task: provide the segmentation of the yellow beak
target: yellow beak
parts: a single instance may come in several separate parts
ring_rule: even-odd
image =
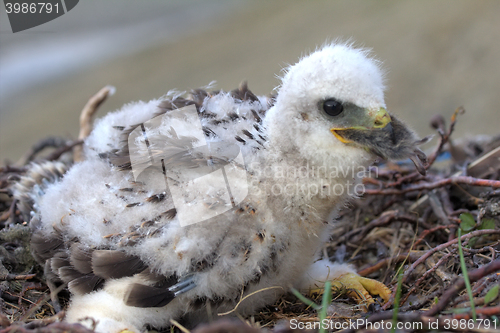
[[[365,123],[368,126],[354,126],[342,128],[331,128],[330,130],[333,135],[340,141],[344,143],[348,143],[353,142],[344,138],[338,133],[344,130],[350,129],[365,130],[380,129],[384,128],[389,125],[388,129],[392,131],[392,126],[390,126],[391,118],[389,114],[386,109],[382,107],[378,110],[374,111],[369,111],[371,110],[366,111]]]

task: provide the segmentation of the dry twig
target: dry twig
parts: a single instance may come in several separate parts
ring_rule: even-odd
[[[370,266],[356,272],[361,276],[367,276],[393,263],[403,262],[401,261],[413,262],[419,258],[422,253],[412,252],[410,253],[405,253],[398,255],[394,257],[385,258]]]
[[[35,278],[38,275],[36,274],[18,274],[20,275],[12,274],[8,274],[4,275],[0,275],[0,280],[3,281],[22,280],[27,280]]]
[[[80,130],[79,134],[78,139],[81,140],[85,139],[90,133],[92,129],[92,120],[93,116],[98,109],[101,104],[107,99],[107,97],[113,94],[115,88],[111,86],[104,86],[100,91],[90,98],[82,110],[80,117]],[[74,150],[74,160],[75,162],[83,160],[82,150],[81,146],[76,146]]]
[[[487,187],[500,188],[500,181],[496,180],[481,179],[467,176],[456,176],[448,178],[440,179],[430,183],[424,183],[415,185],[411,185],[403,189],[381,189],[377,190],[373,189],[366,189],[364,194],[379,195],[400,195],[405,194],[409,192],[416,191],[430,190],[448,185],[455,184],[463,184],[475,186],[482,186]]]
[[[410,266],[405,272],[402,279],[403,284],[413,272],[416,267],[422,263],[434,253],[457,243],[459,239],[457,238],[448,242],[435,247],[429,250]],[[476,230],[462,236],[459,241],[469,240],[470,238],[479,236],[487,234],[500,234],[500,230]],[[394,289],[390,299],[383,307],[385,310],[393,304],[395,297],[396,289]]]
[[[428,316],[433,316],[437,314],[444,309],[454,296],[456,296],[459,292],[465,288],[465,279],[461,278],[450,287],[440,298],[438,303],[425,313]],[[489,264],[481,267],[473,271],[468,274],[470,282],[472,283],[477,281],[481,278],[495,272],[500,270],[500,260],[497,259]]]

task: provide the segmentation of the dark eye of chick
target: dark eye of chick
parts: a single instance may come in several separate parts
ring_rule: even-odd
[[[334,99],[327,99],[323,104],[323,109],[328,115],[333,116],[337,116],[343,112],[343,104],[338,101]]]

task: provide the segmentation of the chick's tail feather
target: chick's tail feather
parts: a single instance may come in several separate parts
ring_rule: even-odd
[[[36,214],[38,209],[37,202],[44,194],[48,186],[60,180],[68,169],[68,166],[61,162],[55,161],[44,161],[42,162],[36,162],[31,164],[26,174],[22,176],[20,180],[13,184],[12,189],[14,197],[18,202],[18,209],[20,210],[25,221],[31,221],[32,216]]]

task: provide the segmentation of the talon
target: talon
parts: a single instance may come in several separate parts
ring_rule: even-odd
[[[332,288],[341,289],[345,289],[348,296],[356,300],[366,312],[375,301],[371,295],[379,296],[386,302],[390,299],[391,291],[382,283],[372,279],[362,277],[354,273],[346,273],[332,280]],[[311,294],[324,292],[320,289],[314,289],[310,291]]]
[[[386,302],[389,300],[391,293],[390,289],[382,283],[376,280],[371,279],[362,277],[361,276],[357,276],[357,278],[362,285],[370,294],[379,296]]]

